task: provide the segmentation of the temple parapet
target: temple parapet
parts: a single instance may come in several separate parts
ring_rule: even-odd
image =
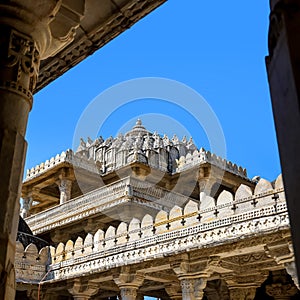
[[[17,241],[16,246],[15,264],[16,276],[16,281],[22,283],[39,283],[45,276],[47,271],[47,267],[50,263],[49,246],[44,247],[39,251],[35,244],[29,244],[24,250],[24,248],[21,242]]]
[[[69,223],[72,223],[92,216],[101,213],[105,214],[109,209],[113,209],[115,207],[119,211],[119,205],[127,203],[141,203],[150,209],[152,208],[154,211],[158,211],[163,208],[168,211],[174,206],[174,204],[183,206],[183,205],[192,198],[173,192],[167,190],[139,180],[131,177],[127,177],[115,183],[105,186],[79,197],[31,216],[25,219],[34,234],[39,234],[61,226],[65,226]]]
[[[147,214],[141,220],[134,218],[128,223],[122,222],[116,227],[110,226],[106,231],[99,229],[94,235],[90,233],[84,238],[78,237],[75,242],[69,240],[66,244],[61,243],[55,248],[51,247],[52,266],[52,279],[59,279],[63,276],[76,276],[77,272],[83,273],[84,268],[90,272],[98,271],[155,258],[181,252],[227,244],[257,236],[263,236],[269,233],[289,229],[289,223],[286,203],[282,186],[281,176],[279,176],[275,184],[275,188],[269,189],[269,182],[263,179],[258,184],[255,192],[260,192],[251,196],[241,185],[234,197],[223,193],[216,199],[206,199],[200,204],[191,200],[183,207],[175,206],[168,212],[160,210],[154,218]],[[204,205],[205,201],[209,201],[209,205]]]
[[[247,171],[244,167],[239,166],[234,163],[214,154],[209,151],[207,151],[203,148],[201,148],[198,150],[193,151],[193,153],[189,153],[185,156],[181,156],[177,161],[177,167],[176,171],[179,172],[201,164],[208,163],[235,174],[239,176],[247,178]]]

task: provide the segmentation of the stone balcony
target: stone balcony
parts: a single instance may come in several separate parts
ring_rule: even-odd
[[[156,212],[162,209],[169,211],[175,205],[182,206],[191,199],[178,193],[171,192],[163,188],[155,186],[131,177],[127,177],[112,184],[104,186],[82,196],[72,199],[65,203],[56,206],[26,218],[26,222],[34,234],[40,234],[87,218],[99,214],[104,214],[109,210],[115,208],[119,210],[120,205],[126,203],[139,205],[149,209],[151,212]],[[122,216],[116,217],[121,218]]]

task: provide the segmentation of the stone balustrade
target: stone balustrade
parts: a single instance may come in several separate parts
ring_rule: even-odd
[[[17,241],[16,245],[15,266],[16,274],[16,278],[17,282],[26,283],[39,283],[43,279],[46,274],[46,269],[50,262],[49,259],[50,258],[49,253],[49,246],[43,247],[39,252],[36,245],[32,243],[28,245],[25,250],[21,242]]]
[[[209,163],[222,169],[235,174],[242,177],[247,178],[247,173],[246,169],[231,162],[212,153],[201,148],[200,150],[195,150],[191,155],[190,151],[186,156],[181,156],[177,161],[177,165],[176,172],[180,172],[190,168],[190,167],[198,165],[205,163]],[[75,153],[70,149],[61,153],[32,168],[27,170],[26,175],[25,182],[30,180],[36,177],[59,164],[65,163],[69,163],[76,167],[84,169],[95,173],[99,172],[94,159],[85,157],[80,153]],[[149,165],[153,166],[153,163],[154,162],[149,161]],[[125,165],[130,163],[133,161],[128,161]],[[165,168],[161,169],[166,172]],[[155,167],[160,168],[159,166],[154,166]]]
[[[176,171],[179,172],[190,168],[193,166],[198,165],[204,163],[209,163],[222,169],[230,172],[245,178],[247,178],[247,171],[246,169],[236,165],[236,164],[229,161],[210,152],[211,151],[207,151],[203,148],[201,148],[198,150],[193,151],[193,154],[189,153],[185,156],[181,156],[177,162],[178,167]]]
[[[136,263],[168,255],[205,247],[211,247],[232,242],[249,237],[261,235],[289,228],[289,223],[281,176],[279,176],[273,186],[269,181],[262,179],[257,185],[253,195],[250,189],[243,185],[239,187],[234,196],[226,192],[221,193],[217,199],[206,197],[202,198],[200,204],[191,200],[183,207],[175,206],[168,212],[160,210],[154,218],[147,214],[140,220],[133,218],[129,223],[121,222],[117,228],[111,226],[105,231],[99,229],[94,235],[88,234],[84,239],[79,236],[75,242],[70,240],[65,244],[61,243],[55,248],[51,247],[51,255],[52,259],[50,279],[59,279],[83,275],[85,271],[91,273],[132,263]]]
[[[182,205],[191,199],[175,192],[171,192],[163,188],[129,177],[97,189],[84,195],[43,211],[27,218],[25,220],[35,235],[36,234],[47,231],[89,216],[94,215],[100,212],[105,212],[106,209],[114,207],[120,204],[132,201],[138,203],[141,197],[148,200],[148,202],[143,201],[143,205],[152,207],[158,210],[164,208],[168,210],[172,208],[175,204]]]
[[[54,157],[50,158],[50,159],[43,162],[35,167],[31,167],[33,168],[27,170],[26,173],[26,175],[25,182],[45,172],[60,163],[67,162],[69,161],[69,156],[71,152],[72,154],[72,150],[67,150],[66,152],[64,151],[60,154],[58,154]]]
[[[96,173],[98,172],[98,170],[94,160],[90,159],[88,159],[79,154],[74,153],[71,149],[66,150],[68,151],[64,151],[54,157],[51,158],[42,163],[31,168],[26,171],[26,177],[24,182],[28,181],[44,173],[50,169],[55,167],[60,164],[65,163],[69,163],[73,165],[75,167],[82,168],[88,171]]]

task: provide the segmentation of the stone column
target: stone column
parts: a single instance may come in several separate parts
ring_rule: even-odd
[[[34,40],[30,37],[7,25],[0,24],[0,135],[0,163],[1,173],[0,190],[0,201],[1,205],[0,216],[0,277],[3,284],[0,289],[0,299],[14,299],[15,292],[14,263],[15,243],[18,223],[20,191],[22,178],[25,154],[27,145],[24,139],[28,115],[32,105],[32,89],[36,80],[38,65],[39,67],[39,53]],[[0,11],[3,9],[0,4]]]
[[[204,294],[204,290],[207,281],[206,278],[180,278],[180,282],[182,291],[182,299],[185,300],[202,300]]]
[[[144,280],[144,274],[140,273],[131,273],[130,268],[128,267],[122,267],[121,270],[120,274],[114,278],[115,283],[119,286],[121,299],[124,300],[133,300],[137,299],[138,291],[139,288],[142,284]]]
[[[23,202],[21,206],[21,213],[20,213],[22,218],[25,218],[29,216],[29,212],[33,201],[33,199],[32,195],[29,195],[23,198]]]
[[[191,262],[188,252],[177,257],[170,258],[170,264],[178,279],[180,283],[182,292],[182,299],[187,300],[195,300],[197,299],[202,300],[207,281],[210,276],[212,272],[210,268],[213,264],[214,266],[219,259],[218,257],[202,258]]]
[[[57,1],[52,0],[47,2],[30,0],[25,1],[1,1],[0,6],[0,167],[1,171],[0,192],[0,201],[1,205],[0,216],[0,276],[1,280],[0,299],[14,299],[15,292],[14,261],[15,245],[18,222],[18,217],[20,209],[19,203],[24,162],[27,145],[24,138],[26,130],[28,115],[32,107],[32,93],[36,83],[41,53],[47,41],[46,27],[41,25],[42,21],[48,20],[57,6]],[[38,34],[33,27],[38,27]]]
[[[71,198],[71,194],[72,182],[71,180],[66,178],[62,178],[57,182],[60,192],[60,204],[62,204],[70,200]]]
[[[255,273],[249,271],[249,266],[246,264],[244,264],[242,269],[238,272],[229,274],[223,276],[228,286],[230,299],[235,300],[251,300],[255,298],[257,288],[259,288],[262,284],[267,279],[269,275],[269,271],[263,271]],[[252,270],[254,267],[254,263],[251,268]]]
[[[0,216],[0,299],[14,299],[15,295],[14,261],[15,245],[20,207],[19,203],[26,148],[25,134],[29,112],[32,108],[33,98],[32,94],[36,84],[40,60],[49,57],[72,41],[73,36],[65,40],[66,32],[55,30],[62,27],[61,20],[56,23],[56,15],[59,11],[62,1],[56,0],[17,0],[13,1],[0,1],[0,167],[1,171],[0,192],[0,201],[1,205]],[[65,23],[63,27],[71,30],[80,23],[72,22],[68,23],[69,18],[65,18]],[[62,16],[66,9],[59,15]]]
[[[87,300],[91,298],[92,296],[96,295],[99,289],[98,283],[90,281],[86,282],[83,282],[78,278],[74,280],[72,288],[68,289],[69,293],[73,296],[73,299],[78,300]]]
[[[123,285],[125,286],[120,286],[120,290],[121,298],[123,300],[135,300],[137,296],[137,293],[138,287],[129,285]]]

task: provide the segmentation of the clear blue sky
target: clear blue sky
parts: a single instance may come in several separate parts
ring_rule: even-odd
[[[105,90],[120,82],[141,77],[162,77],[182,82],[202,95],[209,104],[217,116],[223,129],[227,150],[227,159],[247,168],[249,177],[259,175],[270,180],[275,179],[280,172],[279,161],[264,59],[267,54],[267,35],[268,29],[269,1],[255,0],[249,2],[234,0],[228,1],[170,0],[80,64],[35,95],[34,106],[30,114],[26,138],[28,142],[28,149],[25,170],[40,163],[62,151],[72,147],[73,137],[76,126],[83,111],[94,98]],[[118,130],[124,131],[134,124],[134,120],[140,115],[149,129],[170,135],[177,132],[179,137],[184,133],[183,128],[194,137],[199,147],[209,148],[208,140],[203,131],[195,126],[189,115],[172,105],[166,106],[145,98],[145,101],[133,102],[114,110],[99,133],[105,137],[115,135]],[[107,107],[108,102],[102,102],[103,108]]]

